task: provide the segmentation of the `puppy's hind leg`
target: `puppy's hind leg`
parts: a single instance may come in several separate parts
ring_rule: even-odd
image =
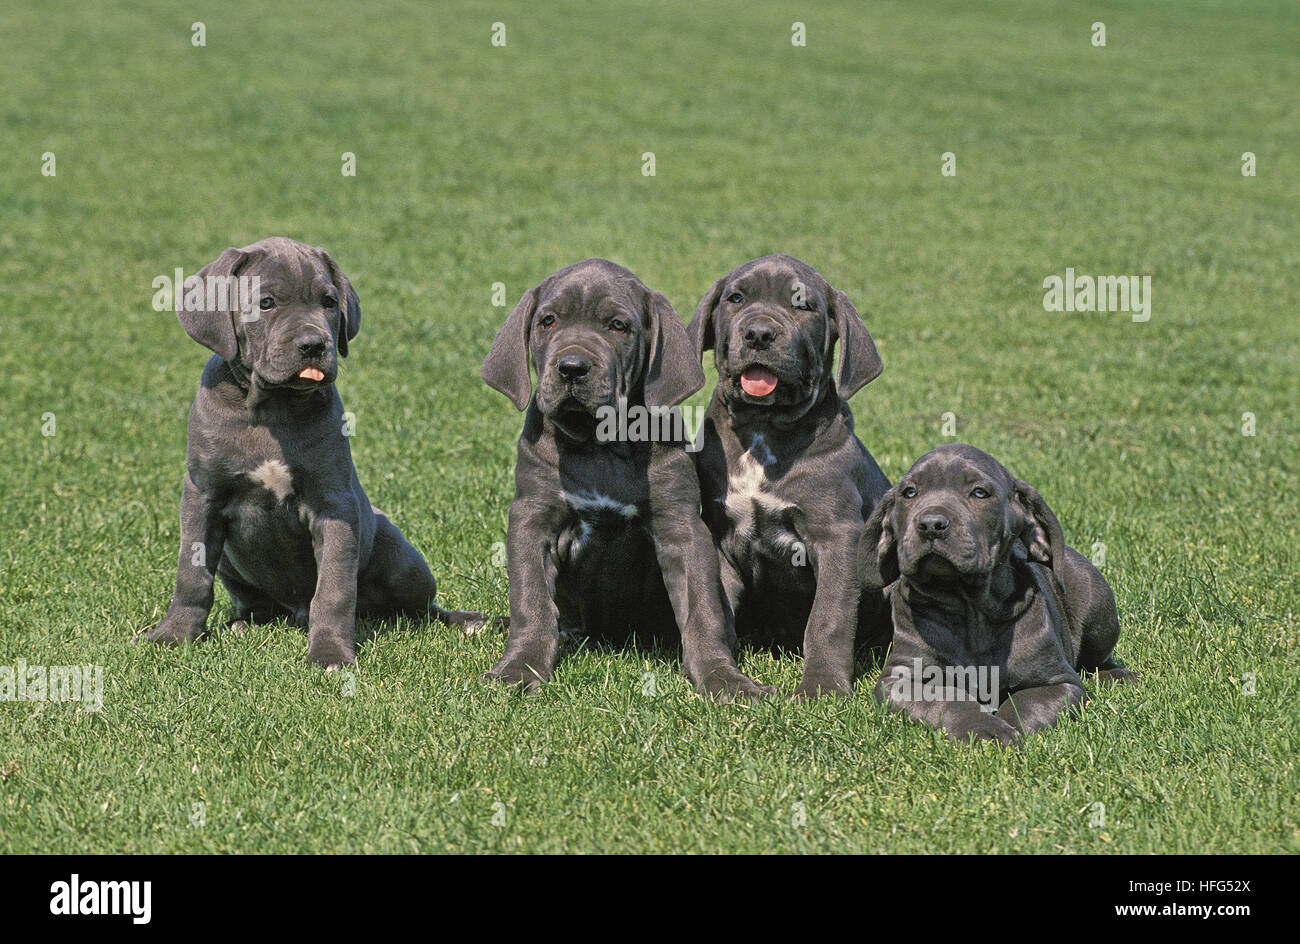
[[[475,635],[490,628],[494,631],[503,631],[509,629],[509,621],[508,617],[489,618],[486,614],[476,611],[444,610],[435,604],[431,611],[434,618],[445,625],[456,627],[466,635]]]
[[[223,626],[223,631],[242,636],[253,625],[268,623],[281,618],[293,620],[295,615],[291,610],[281,605],[251,585],[219,569],[218,574],[232,601],[233,609],[231,617]]]
[[[488,622],[485,614],[469,611],[447,611],[435,603],[437,584],[426,562],[385,514],[375,508],[376,528],[371,558],[358,580],[358,611],[360,616],[381,618],[402,615],[418,618],[430,615],[443,624],[459,627],[468,634],[479,631]]]
[[[1125,667],[1113,652],[1120,635],[1118,611],[1112,590],[1094,565],[1071,548],[1067,548],[1067,591],[1064,602],[1072,628],[1077,627],[1077,670],[1081,675],[1097,673],[1098,681],[1112,683],[1135,682],[1140,675]]]
[[[1098,682],[1109,684],[1132,684],[1137,682],[1141,677],[1140,673],[1129,669],[1112,654],[1098,665],[1084,670],[1088,674],[1095,674]]]

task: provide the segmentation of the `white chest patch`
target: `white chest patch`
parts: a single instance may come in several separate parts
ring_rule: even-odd
[[[636,505],[619,502],[605,495],[590,490],[577,493],[563,493],[563,499],[569,507],[580,514],[610,512],[618,514],[626,519],[630,519],[637,516],[638,512]]]
[[[589,521],[580,520],[575,527],[566,529],[562,532],[558,549],[561,559],[572,560],[580,556],[593,533],[593,526]]]
[[[759,434],[755,436],[748,450],[740,456],[736,468],[729,473],[727,494],[725,498],[727,513],[737,531],[751,535],[755,529],[755,517],[759,509],[777,515],[791,506],[768,492],[765,487],[766,467],[776,463],[776,458],[767,445],[763,436]]]
[[[249,478],[275,495],[277,501],[283,501],[292,494],[292,479],[290,470],[282,460],[267,460],[261,464],[249,473]]]

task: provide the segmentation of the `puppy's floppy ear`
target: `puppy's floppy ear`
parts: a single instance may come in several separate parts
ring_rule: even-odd
[[[1014,486],[1015,501],[1022,517],[1022,528],[1018,536],[1026,548],[1030,560],[1049,565],[1063,585],[1065,576],[1065,559],[1063,531],[1056,516],[1035,488],[1016,478]]]
[[[715,347],[715,314],[727,277],[725,276],[716,281],[699,303],[696,312],[689,325],[687,331],[694,349],[696,362],[700,361],[705,351]]]
[[[359,331],[361,320],[361,311],[358,297],[350,281],[325,249],[317,247],[317,251],[328,268],[333,282],[339,294],[340,316],[339,328],[336,344],[339,356],[348,356],[348,342],[354,338]]]
[[[862,532],[859,552],[860,560],[860,576],[863,589],[879,591],[896,581],[900,575],[893,524],[891,518],[897,491],[897,485],[888,490],[875,507]]]
[[[847,400],[882,372],[883,364],[866,326],[846,294],[832,287],[828,303],[828,312],[835,327],[841,350],[840,369],[837,382],[837,389],[841,398]]]
[[[532,383],[529,365],[529,337],[540,285],[524,294],[498,332],[481,368],[481,377],[492,388],[506,395],[520,412],[526,409],[532,394]]]
[[[679,318],[666,296],[657,291],[649,291],[645,302],[650,344],[645,380],[645,398],[647,406],[675,406],[703,387],[705,380],[700,358]]]
[[[226,308],[222,310],[207,310],[208,300],[219,294],[206,292],[208,278],[232,279],[248,260],[249,254],[240,249],[227,248],[217,259],[209,263],[177,290],[182,292],[182,303],[179,307],[178,318],[186,333],[193,339],[216,353],[228,362],[236,362],[238,357],[238,341],[234,322],[239,296],[232,281],[228,287]],[[198,283],[196,295],[201,294],[192,307],[186,302],[190,293],[186,289],[196,278]]]

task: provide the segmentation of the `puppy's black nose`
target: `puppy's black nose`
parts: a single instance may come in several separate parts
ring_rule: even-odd
[[[764,323],[752,323],[745,328],[743,337],[749,347],[760,350],[768,347],[775,338],[775,329],[772,325]]]
[[[947,517],[939,513],[926,513],[917,518],[917,530],[922,538],[936,538],[942,536],[949,528],[950,522]]]
[[[297,336],[294,341],[300,355],[307,359],[318,359],[324,355],[328,344],[328,340],[315,334]]]
[[[571,381],[583,378],[589,373],[591,365],[588,360],[578,355],[567,355],[558,360],[556,368],[564,379]]]

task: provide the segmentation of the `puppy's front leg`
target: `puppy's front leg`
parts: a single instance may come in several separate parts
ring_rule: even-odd
[[[355,662],[355,628],[359,559],[356,521],[328,513],[317,517],[312,526],[313,550],[317,564],[317,583],[309,609],[307,663],[334,668]]]
[[[860,521],[855,524],[841,523],[817,529],[811,537],[816,556],[807,564],[816,567],[816,590],[804,638],[804,668],[802,680],[795,693],[796,697],[814,698],[823,695],[851,695],[854,647],[861,590],[858,562]]]
[[[510,599],[510,629],[505,652],[495,667],[484,675],[485,679],[521,687],[526,693],[535,693],[551,677],[559,645],[557,608],[554,600],[556,569],[547,532],[545,507],[531,501],[517,500],[510,507],[507,541],[508,555],[507,563]]]
[[[735,615],[740,609],[744,600],[745,587],[743,578],[735,564],[719,552],[719,558],[727,648],[734,653],[738,641],[735,629]]]
[[[761,698],[775,693],[773,688],[756,683],[737,668],[734,652],[735,632],[724,606],[718,549],[698,512],[700,498],[697,479],[689,458],[679,452],[662,455],[663,464],[651,469],[650,530],[656,556],[683,643],[683,669],[698,693],[727,700],[734,697]]]
[[[1006,747],[1015,744],[1021,736],[1019,730],[995,714],[983,711],[970,694],[945,685],[940,698],[918,698],[910,674],[883,673],[875,688],[875,698],[893,710],[907,714],[915,720],[943,731],[955,742],[964,743],[973,735],[976,740],[997,740]]]
[[[172,599],[167,614],[159,625],[145,635],[147,641],[172,647],[196,639],[205,632],[207,619],[213,602],[214,580],[221,557],[225,535],[225,524],[218,503],[199,489],[187,472],[183,487],[180,520],[181,539],[177,575]]]
[[[1023,734],[1028,735],[1055,724],[1062,714],[1074,707],[1082,705],[1087,697],[1083,688],[1070,681],[1024,689],[1014,693],[1004,700],[996,714]]]

